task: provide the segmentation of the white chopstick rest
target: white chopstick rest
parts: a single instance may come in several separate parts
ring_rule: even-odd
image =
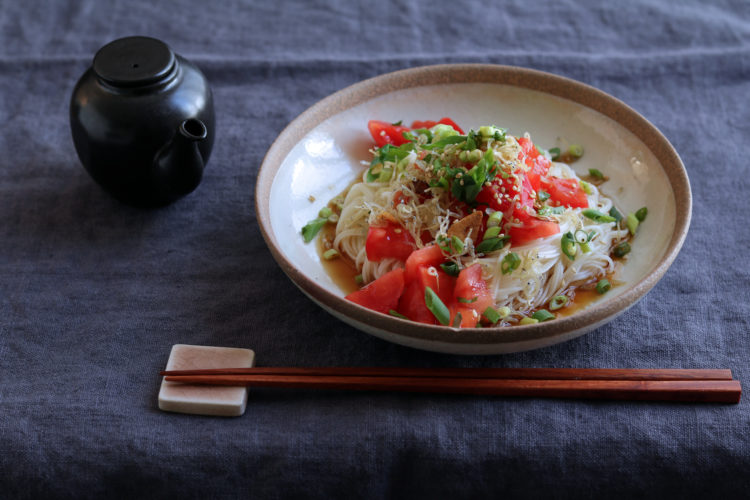
[[[159,408],[164,411],[213,416],[242,416],[246,408],[248,391],[247,387],[220,387],[169,382],[162,379],[162,383],[158,398]],[[165,370],[178,370],[193,369],[254,367],[255,353],[249,349],[178,344],[173,346]]]

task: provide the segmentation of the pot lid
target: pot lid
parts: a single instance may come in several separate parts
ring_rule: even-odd
[[[111,42],[103,47],[96,53],[93,63],[93,70],[100,79],[111,85],[119,87],[128,87],[148,85],[162,80],[171,72],[175,65],[175,55],[165,42],[152,38],[140,36],[133,36],[119,39]]]

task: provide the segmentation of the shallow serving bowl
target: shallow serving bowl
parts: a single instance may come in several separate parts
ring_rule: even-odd
[[[281,268],[302,291],[325,310],[362,331],[399,344],[427,350],[460,354],[496,354],[534,349],[565,341],[593,330],[627,310],[658,282],[676,257],[688,230],[691,211],[691,192],[685,168],[669,141],[646,119],[620,101],[590,86],[559,76],[522,68],[491,65],[458,64],[422,67],[390,73],[355,84],[320,101],[295,119],[272,144],[261,166],[256,187],[256,212],[265,241]],[[601,189],[624,211],[630,212],[647,205],[650,212],[634,242],[633,249],[618,279],[625,282],[572,315],[543,323],[505,328],[461,329],[420,324],[370,311],[344,299],[345,294],[323,268],[314,243],[305,244],[299,231],[327,202],[360,177],[372,143],[366,124],[371,119],[390,121],[437,120],[446,115],[452,118],[466,130],[488,124],[504,127],[516,137],[528,131],[535,143],[545,148],[572,143],[583,144],[586,154],[572,166],[580,175],[595,167],[611,178]]]

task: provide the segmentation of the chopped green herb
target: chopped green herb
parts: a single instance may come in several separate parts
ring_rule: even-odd
[[[408,320],[408,318],[402,314],[401,314],[396,311],[392,309],[391,308],[388,312],[389,315],[399,318]]]
[[[478,300],[478,296],[475,296],[471,299],[466,299],[462,297],[459,297],[457,298],[458,302],[464,303],[468,304],[476,302]]]
[[[524,317],[519,321],[520,325],[524,325],[535,324],[539,323],[539,320],[535,318],[529,317]]]
[[[335,249],[331,248],[332,249],[326,250],[323,254],[323,258],[326,260],[331,260],[338,257],[339,256],[339,252]]]
[[[570,232],[566,232],[561,238],[561,249],[564,254],[571,260],[575,260],[575,256],[577,249],[576,241],[573,234]]]
[[[491,307],[487,307],[483,314],[483,315],[491,324],[495,324],[502,319],[501,313]]]
[[[489,215],[487,222],[487,227],[492,227],[499,226],[502,224],[503,212],[497,211]]]
[[[452,236],[450,245],[455,253],[459,254],[463,253],[464,249],[464,245],[463,241],[456,236]]]
[[[585,231],[580,229],[575,231],[574,235],[574,239],[575,239],[577,243],[582,244],[586,243],[591,240],[590,239],[589,235],[590,234]]]
[[[391,124],[391,125],[396,126],[401,126],[403,121],[404,120],[398,120],[400,121]]]
[[[355,281],[358,285],[362,285],[364,282],[363,276],[360,274],[354,276]]]
[[[538,310],[532,314],[531,318],[538,320],[540,322],[542,322],[550,320],[555,319],[555,315],[544,309],[539,309],[541,310]]]
[[[448,325],[450,321],[450,311],[445,305],[434,291],[428,286],[425,289],[425,304],[428,309],[442,325]]]
[[[628,254],[631,250],[631,246],[627,241],[623,241],[614,247],[613,251],[613,255],[616,257],[621,258]]]
[[[613,206],[614,207],[611,207],[609,211],[609,215],[613,217],[617,223],[618,222],[623,219],[623,217],[621,213]]]
[[[603,279],[598,282],[596,286],[596,290],[599,294],[603,294],[610,290],[611,286],[610,282],[606,279]]]
[[[511,252],[506,255],[501,263],[501,270],[502,274],[509,274],[519,267],[521,260],[519,256],[515,252]]]
[[[616,220],[613,216],[607,215],[597,210],[588,208],[580,212],[586,217],[596,222],[605,223],[616,222]]]
[[[324,225],[328,222],[328,218],[319,218],[314,219],[304,226],[301,231],[304,241],[308,243],[313,240],[318,233]]]
[[[452,325],[454,327],[460,327],[461,325],[462,320],[462,316],[461,312],[457,312],[454,318]]]
[[[601,180],[605,179],[604,178],[604,174],[599,170],[594,168],[590,168],[592,169],[589,169],[589,175],[594,178]]]
[[[539,216],[560,215],[564,213],[565,209],[563,206],[552,207],[545,205],[538,210],[537,213]]]
[[[594,193],[593,186],[589,183],[585,181],[581,180],[580,183],[582,189],[586,194],[590,195]]]
[[[646,219],[648,212],[648,208],[644,206],[635,212],[635,215],[637,219],[641,222],[642,222]]]
[[[321,218],[328,218],[333,214],[332,210],[328,207],[324,207],[319,211],[318,216]]]
[[[500,237],[485,239],[476,247],[476,252],[486,254],[488,254],[501,249],[505,246],[510,237],[506,235]]]
[[[501,231],[501,227],[497,226],[492,226],[494,227],[490,227],[485,231],[484,235],[484,239],[490,239],[495,238],[499,236]]]
[[[548,151],[553,161],[558,159],[561,153],[560,148],[556,147],[552,148],[551,147]]]
[[[575,158],[579,158],[583,156],[584,151],[582,146],[577,144],[573,144],[569,146],[568,152],[571,156]]]
[[[626,225],[631,235],[635,235],[640,222],[636,215],[633,213],[629,213],[626,219]]]
[[[547,201],[550,197],[550,194],[545,191],[541,190],[537,192],[537,199],[541,202]]]
[[[550,301],[549,305],[549,309],[552,311],[560,309],[566,305],[569,301],[568,297],[564,295],[558,295],[553,297]]]
[[[454,135],[439,139],[439,140],[430,144],[426,144],[422,146],[424,149],[428,149],[430,150],[443,148],[448,145],[461,143],[467,140],[467,136]]]
[[[442,264],[440,264],[440,267],[448,274],[452,276],[458,276],[460,270],[457,263],[452,261],[450,261]]]

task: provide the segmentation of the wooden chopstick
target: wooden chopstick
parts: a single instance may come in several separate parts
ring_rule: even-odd
[[[741,395],[740,382],[732,379],[730,370],[643,370],[581,369],[441,369],[361,368],[347,367],[343,368],[261,368],[241,369],[244,373],[227,374],[217,372],[236,371],[236,369],[190,370],[164,372],[167,381],[194,384],[289,388],[447,393],[525,397],[569,398],[722,403],[738,403]],[[481,373],[481,377],[471,376],[472,372]],[[520,374],[526,378],[508,378]],[[557,374],[557,378],[548,378],[550,374]],[[618,374],[627,378],[613,378]],[[371,375],[363,375],[367,369]],[[545,372],[547,378],[539,378]]]
[[[173,376],[200,375],[280,375],[313,377],[318,376],[344,376],[454,378],[493,379],[532,379],[557,380],[733,380],[731,370],[725,369],[591,369],[569,368],[412,368],[390,367],[254,367],[252,368],[228,368],[161,371],[160,375]]]

